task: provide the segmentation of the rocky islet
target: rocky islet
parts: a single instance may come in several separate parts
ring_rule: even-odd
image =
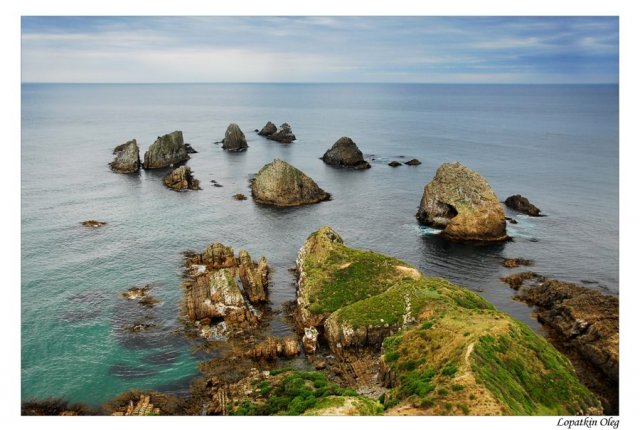
[[[336,141],[331,148],[327,150],[321,159],[327,164],[339,167],[344,167],[356,169],[367,169],[371,167],[369,163],[364,160],[362,153],[354,141],[348,137],[342,137]]]

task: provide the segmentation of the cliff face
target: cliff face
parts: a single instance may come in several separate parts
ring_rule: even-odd
[[[251,185],[252,195],[255,201],[259,203],[270,204],[276,206],[295,206],[316,203],[329,199],[330,195],[320,188],[312,179],[296,168],[281,160],[277,159],[272,162],[264,166],[257,174]]]
[[[181,131],[175,131],[171,133],[157,138],[144,155],[144,163],[143,167],[146,169],[152,169],[163,168],[186,161],[190,158],[184,143],[183,136]]]
[[[594,414],[603,412],[600,403],[579,381],[569,361],[529,328],[496,309],[480,296],[440,278],[426,277],[402,261],[371,252],[348,248],[336,232],[326,226],[309,236],[298,255],[297,324],[304,329],[317,328],[321,338],[338,358],[362,357],[373,352],[379,354],[379,361],[370,362],[368,366],[379,366],[379,382],[390,389],[384,396],[387,413],[433,414],[474,414],[479,415]]]
[[[508,239],[504,211],[495,194],[485,179],[477,173],[459,163],[445,163],[440,166],[431,182],[425,186],[424,191],[416,217],[420,223],[442,229],[442,235],[452,240],[469,241],[502,241]]]

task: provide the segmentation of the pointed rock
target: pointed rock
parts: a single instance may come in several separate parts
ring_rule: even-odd
[[[324,162],[330,165],[342,167],[347,167],[355,169],[367,169],[371,167],[369,163],[364,160],[363,155],[353,140],[348,137],[340,137],[330,149],[326,151],[322,158]]]
[[[186,161],[190,158],[184,143],[183,136],[181,131],[175,131],[160,137],[152,144],[144,155],[144,163],[143,167],[146,169],[154,169],[163,168]]]
[[[244,134],[238,125],[232,122],[227,128],[223,142],[222,148],[225,150],[235,152],[245,151],[248,147],[246,139]]]
[[[112,153],[116,156],[113,162],[109,163],[110,168],[115,172],[120,173],[134,173],[139,171],[140,167],[139,149],[136,140],[134,139],[116,147]]]

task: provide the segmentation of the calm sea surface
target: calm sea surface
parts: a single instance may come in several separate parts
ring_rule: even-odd
[[[273,270],[270,300],[275,311],[296,295],[293,275],[288,271],[306,237],[323,224],[331,225],[351,246],[393,255],[419,268],[424,274],[444,277],[483,295],[501,309],[535,327],[527,307],[512,300],[512,291],[497,278],[510,272],[500,266],[504,256],[535,259],[535,272],[618,294],[618,86],[377,85],[53,85],[25,84],[22,88],[21,196],[22,218],[22,398],[63,397],[70,400],[98,404],[131,387],[185,391],[201,357],[193,354],[193,345],[174,332],[179,326],[181,252],[188,249],[200,251],[215,240],[249,252],[256,258],[267,255]],[[441,163],[459,161],[486,177],[501,201],[511,194],[524,194],[548,216],[531,218],[506,211],[520,223],[507,226],[514,242],[486,248],[447,243],[418,226],[414,217],[424,188]],[[188,163],[204,190],[180,194],[166,189],[161,180],[166,171],[153,171],[132,175],[117,175],[108,169],[114,147],[136,137],[142,153],[159,136],[179,129],[198,152]],[[250,194],[247,179],[273,158],[281,158],[304,171],[333,196],[333,201],[290,209],[274,209],[232,199],[234,193]],[[341,136],[350,136],[369,158],[372,168],[363,172],[328,168],[319,158]],[[221,139],[229,122],[237,122],[248,137],[249,151],[237,154],[226,153],[213,143]],[[253,133],[268,121],[290,123],[298,140],[288,146],[269,141]],[[151,284],[160,305],[146,311],[118,296],[129,287]],[[144,336],[129,336],[121,327],[151,318],[158,326]],[[289,334],[289,327],[276,315],[269,328],[277,335]],[[87,229],[78,223],[89,218],[109,222],[103,229]],[[389,160],[404,161],[418,157],[422,166],[387,167]],[[213,187],[210,181],[216,180],[224,187]]]

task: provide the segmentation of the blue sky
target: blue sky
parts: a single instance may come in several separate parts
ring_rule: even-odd
[[[445,83],[618,83],[618,21],[616,17],[410,17],[22,17],[22,82],[422,82]]]

